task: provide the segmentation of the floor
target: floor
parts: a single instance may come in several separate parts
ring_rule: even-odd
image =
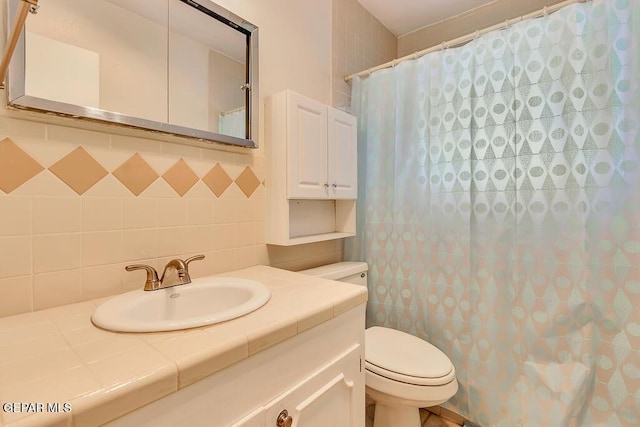
[[[440,413],[441,408],[437,407],[435,408],[430,408],[435,412],[424,409],[420,409],[420,412],[422,427],[459,427],[463,424],[461,420],[460,423],[442,417],[434,412]],[[371,402],[367,401],[366,414],[366,427],[373,427],[373,418],[375,407]],[[455,415],[450,418],[455,418],[462,419],[459,415],[451,413],[451,414]]]
[[[461,425],[428,411],[424,409],[421,409],[420,412],[422,424],[423,427],[460,427]]]

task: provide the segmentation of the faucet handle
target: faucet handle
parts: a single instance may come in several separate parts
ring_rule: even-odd
[[[192,257],[187,258],[184,262],[185,268],[184,275],[185,273],[185,283],[190,283],[191,281],[190,275],[189,273],[188,266],[192,261],[203,260],[205,257],[205,255],[201,254],[200,255],[196,255]]]
[[[126,271],[142,270],[146,270],[147,275],[145,284],[144,289],[145,291],[154,290],[158,288],[160,284],[160,280],[158,278],[157,272],[154,267],[148,265],[140,264],[134,264],[132,265],[128,265],[125,267]]]
[[[184,259],[185,266],[188,266],[189,263],[193,261],[202,260],[205,258],[205,255],[201,254],[200,255],[196,255],[186,259],[185,261]]]

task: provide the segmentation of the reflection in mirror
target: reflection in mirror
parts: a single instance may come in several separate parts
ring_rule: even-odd
[[[169,123],[211,131],[241,138],[246,138],[245,122],[246,114],[244,85],[246,81],[246,53],[247,47],[245,35],[228,26],[212,26],[210,17],[185,3],[173,1],[169,6]],[[195,64],[186,68],[185,64]]]
[[[27,95],[85,107],[92,107],[153,121],[166,122],[167,83],[168,0],[155,1],[151,20],[106,0],[57,0],[44,4],[37,14],[30,17],[26,22],[25,91]]]
[[[206,140],[251,147],[257,147],[252,138],[258,125],[250,119],[257,116],[257,28],[207,0],[200,0],[202,4],[187,0],[56,0],[42,5],[37,14],[29,17],[9,73],[9,103],[15,107],[50,111],[67,115],[108,121]],[[19,0],[11,0],[10,4],[15,8]],[[21,51],[24,59],[18,57]]]

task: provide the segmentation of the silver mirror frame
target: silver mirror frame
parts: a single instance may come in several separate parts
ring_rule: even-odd
[[[179,0],[188,5],[247,35],[247,59],[246,76],[248,84],[246,88],[246,127],[248,134],[246,139],[226,135],[208,131],[139,118],[91,107],[86,107],[30,96],[25,93],[25,27],[21,32],[14,55],[9,67],[7,78],[7,105],[17,109],[33,111],[96,122],[102,122],[194,139],[199,142],[214,143],[250,148],[258,148],[257,138],[259,131],[258,51],[258,27],[209,0]],[[7,35],[10,30],[21,0],[7,0],[5,27]]]

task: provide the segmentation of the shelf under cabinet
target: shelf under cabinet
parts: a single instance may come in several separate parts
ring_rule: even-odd
[[[289,243],[286,245],[296,245],[316,242],[336,239],[349,237],[353,237],[357,234],[354,233],[342,232],[331,232],[333,233],[328,233],[305,236],[295,237],[289,239]],[[285,246],[284,244],[280,246]]]
[[[267,224],[273,224],[267,230],[266,243],[281,246],[288,246],[356,236],[356,220],[355,216],[356,206],[356,200],[308,200],[290,199],[279,205],[279,214],[274,218],[268,218]],[[273,213],[268,211],[268,217]],[[274,221],[277,217],[278,221]]]

